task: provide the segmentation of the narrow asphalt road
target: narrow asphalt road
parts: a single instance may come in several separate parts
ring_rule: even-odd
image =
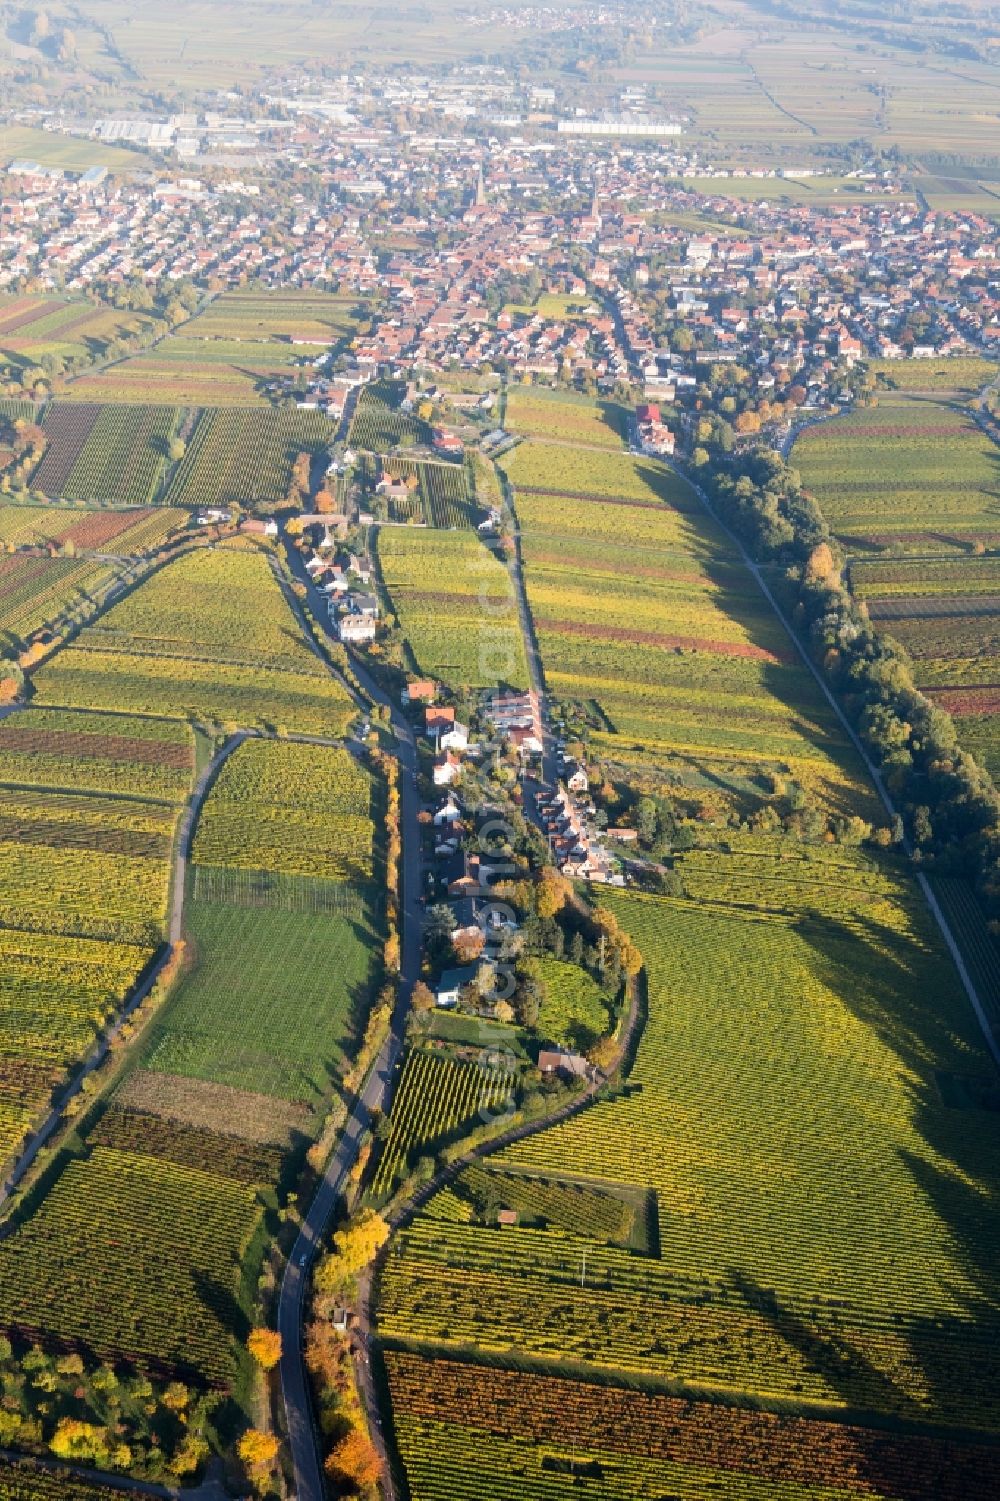
[[[277,1328],[282,1338],[280,1374],[297,1501],[325,1501],[323,1471],[302,1344],[302,1329],[310,1270],[320,1248],[375,1109],[387,1109],[402,1052],[411,995],[420,970],[422,920],[419,809],[416,742],[410,724],[355,656],[351,662],[361,690],[374,702],[388,707],[396,736],[400,794],[401,878],[400,920],[401,954],[399,982],[389,1034],[350,1113],[320,1184],[304,1218],[284,1273],[279,1296]],[[286,545],[286,553],[292,574],[307,587],[312,610],[319,627],[328,633],[324,600],[312,584],[295,549]],[[360,710],[367,707],[355,693]]]

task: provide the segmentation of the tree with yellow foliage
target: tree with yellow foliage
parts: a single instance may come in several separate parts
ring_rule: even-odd
[[[333,1249],[321,1261],[315,1276],[315,1286],[318,1293],[337,1293],[343,1290],[373,1259],[388,1237],[389,1228],[385,1220],[370,1208],[365,1208],[333,1236]]]
[[[251,1428],[244,1433],[238,1442],[237,1451],[240,1459],[250,1472],[259,1472],[271,1466],[277,1457],[279,1447],[278,1441],[273,1435]]]
[[[265,1371],[270,1371],[278,1364],[282,1353],[282,1340],[279,1332],[263,1328],[256,1328],[250,1333],[247,1343],[248,1350],[255,1362]]]
[[[568,900],[571,890],[570,882],[551,866],[546,866],[542,871],[535,890],[535,902],[537,915],[542,918],[555,917]]]

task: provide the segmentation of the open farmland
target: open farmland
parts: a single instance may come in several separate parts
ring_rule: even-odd
[[[594,721],[589,748],[616,775],[696,791],[707,800],[761,796],[770,777],[792,777],[815,792],[821,805],[833,815],[857,809],[878,816],[860,766],[769,606],[685,482],[655,462],[614,453],[574,452],[535,442],[524,444],[503,461],[509,473],[529,476],[514,486],[528,601],[540,647],[547,689],[555,698],[584,704]],[[560,492],[552,455],[576,466]],[[543,488],[530,482],[541,473],[550,482]]]
[[[652,1256],[634,1256],[578,1230],[504,1229],[438,1219],[429,1205],[397,1238],[382,1281],[380,1329],[388,1340],[515,1351],[558,1365],[566,1359],[684,1383],[686,1388],[972,1425],[995,1431],[1000,1427],[995,1381],[998,1284],[987,1215],[976,1208],[981,1186],[995,1192],[999,1118],[953,1109],[942,1094],[949,1079],[989,1078],[989,1065],[970,1007],[911,881],[841,849],[788,871],[780,842],[751,841],[728,881],[724,854],[714,862],[718,887],[687,901],[611,893],[608,902],[645,955],[649,1015],[626,1094],[505,1149],[498,1162],[593,1186],[652,1186],[658,1199],[658,1247]],[[812,886],[825,878],[830,898],[817,910]]]
[[[15,647],[21,645],[36,632],[56,622],[75,607],[98,599],[116,576],[115,566],[106,562],[21,555],[0,558],[0,639]]]
[[[995,380],[1000,372],[1000,367],[993,361],[973,356],[951,356],[940,359],[870,359],[866,362],[869,372],[875,376],[878,389],[901,393],[916,392],[925,394],[932,392],[972,395]]]
[[[125,406],[168,403],[191,408],[221,406],[271,409],[272,404],[265,390],[266,381],[286,371],[287,361],[273,357],[270,347],[243,350],[241,359],[219,358],[217,351],[204,350],[180,338],[163,341],[153,349],[87,374],[67,389],[66,396],[70,401],[111,403]]]
[[[561,391],[551,391],[541,388],[515,386],[507,394],[506,423],[510,430],[528,437],[585,448],[590,446],[618,450],[624,433],[625,413],[621,407],[609,401],[598,402],[585,397],[573,397]]]
[[[741,1410],[601,1383],[572,1382],[563,1378],[393,1349],[388,1352],[387,1367],[398,1443],[405,1457],[410,1494],[422,1501],[480,1501],[484,1494],[503,1496],[506,1477],[517,1475],[518,1495],[529,1501],[555,1501],[593,1491],[605,1501],[632,1501],[637,1496],[696,1501],[718,1495],[732,1501],[844,1501],[863,1496],[903,1501],[988,1501],[1000,1484],[997,1448],[940,1438],[904,1438],[863,1426]]]
[[[35,674],[36,693],[41,701],[78,708],[113,709],[256,726],[281,725],[308,733],[338,735],[352,714],[349,695],[304,641],[264,554],[220,548],[199,550],[164,566]]]
[[[35,366],[46,354],[82,364],[104,355],[112,341],[142,335],[152,327],[149,315],[99,306],[87,300],[27,294],[19,296],[0,296],[0,365],[18,369]]]
[[[301,353],[310,349],[327,350],[355,332],[366,313],[356,297],[320,292],[269,289],[229,291],[216,298],[192,320],[185,325],[184,337],[206,341],[284,342]]]
[[[377,556],[383,582],[418,672],[439,678],[457,687],[482,687],[504,681],[516,687],[527,687],[527,669],[510,574],[472,533],[381,527],[378,532]]]
[[[894,543],[913,551],[963,550],[977,543],[1000,541],[1000,458],[995,447],[966,412],[930,397],[881,397],[876,407],[857,409],[842,417],[806,430],[795,444],[794,456],[807,488],[816,496],[832,527],[850,549],[869,553]]]
[[[372,776],[345,750],[328,750],[319,756],[314,746],[277,743],[248,743],[225,763],[200,821],[193,853],[195,864],[343,881],[362,888],[372,880]],[[252,831],[247,829],[246,807],[255,808]]]
[[[1000,769],[1000,562],[986,553],[1000,543],[1000,451],[963,411],[930,399],[899,397],[809,431],[795,445],[795,458],[806,482],[847,549],[863,554],[851,562],[850,579],[853,590],[867,605],[873,622],[885,633],[899,640],[912,658],[915,682],[956,718],[961,740],[996,774]],[[902,556],[872,556],[890,546]]]
[[[423,1048],[414,1048],[408,1053],[393,1106],[388,1134],[383,1142],[372,1189],[376,1196],[387,1192],[423,1150],[431,1153],[452,1133],[477,1122],[503,1115],[513,1104],[514,1082],[511,1071],[494,1051],[484,1050],[479,1061],[464,1061]]]
[[[91,552],[129,557],[154,551],[166,538],[189,522],[187,511],[165,507],[102,509],[92,509],[80,505],[72,506],[0,504],[0,546],[32,547],[49,543],[60,549],[69,543],[76,554]]]
[[[66,390],[69,401],[86,403],[167,404],[188,407],[270,407],[269,381],[313,372],[315,360],[339,349],[356,330],[365,313],[355,299],[320,293],[238,291],[222,294],[151,348],[89,373]],[[0,324],[0,353],[4,331]]]
[[[213,409],[202,411],[187,445],[187,451],[174,476],[165,499],[169,504],[193,507],[260,501],[276,502],[284,498],[289,488],[292,467],[299,452],[320,455],[332,437],[333,425],[320,413],[292,410],[240,410]]]
[[[193,749],[188,728],[117,715],[91,716],[31,708],[8,716],[0,726],[0,776],[3,810],[0,820],[0,1162],[6,1160],[129,991],[163,936],[170,854],[179,807],[187,793],[193,772]]]
[[[163,471],[167,447],[177,421],[177,411],[170,407],[96,407],[55,404],[47,412],[44,423],[49,445],[34,479],[35,486],[45,492],[77,500],[112,501],[142,505],[152,499]]]
[[[301,1104],[305,1112],[299,1130],[309,1133],[308,1120],[328,1096],[331,1073],[341,1070],[367,1000],[380,919],[373,884],[375,782],[346,750],[288,743],[248,741],[227,760],[200,819],[193,850],[190,922],[200,960],[155,1031],[145,1065],[158,1073],[196,1078]],[[288,894],[308,882],[320,899],[326,890],[340,894],[340,901],[288,902]],[[248,993],[246,973],[256,976]]]
[[[431,431],[427,423],[418,417],[401,409],[401,404],[405,397],[405,383],[397,381],[380,381],[363,387],[350,427],[349,440],[352,447],[362,451],[383,452],[393,449],[401,444],[430,443]]]
[[[227,1388],[236,1378],[235,1340],[242,1335],[261,1249],[250,1244],[262,1216],[261,1194],[272,1200],[292,1148],[298,1156],[318,1129],[363,1024],[381,961],[379,906],[374,886],[358,872],[371,869],[374,835],[370,814],[373,779],[339,748],[251,740],[234,751],[203,809],[208,850],[217,870],[239,873],[244,852],[220,835],[232,798],[241,797],[246,830],[269,817],[276,791],[287,799],[288,845],[282,845],[277,826],[252,851],[262,876],[298,868],[302,834],[292,814],[301,799],[315,817],[323,800],[329,840],[350,843],[355,864],[351,871],[330,869],[316,884],[345,885],[352,897],[350,910],[319,915],[285,911],[282,903],[245,905],[235,887],[232,898],[201,899],[193,876],[186,921],[193,962],[75,1155],[64,1165],[47,1193],[0,1246],[0,1321],[50,1342],[79,1341],[108,1361],[136,1360],[145,1369]]]

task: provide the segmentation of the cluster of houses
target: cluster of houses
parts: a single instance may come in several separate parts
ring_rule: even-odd
[[[341,642],[353,644],[364,644],[375,639],[379,621],[379,605],[377,595],[370,587],[374,576],[372,563],[368,557],[352,553],[334,554],[334,543],[325,541],[305,564],[306,570],[317,589],[326,599],[329,618]],[[331,519],[325,516],[318,519],[322,525]]]
[[[488,695],[484,702],[482,712],[491,729],[502,742],[516,750],[522,759],[540,756],[545,748],[541,709],[538,694],[533,691],[498,690]]]
[[[604,884],[625,885],[624,878],[604,843],[604,837],[594,823],[595,808],[589,796],[589,777],[583,765],[567,761],[564,776],[551,795],[538,801],[537,813],[555,863],[565,876]]]
[[[199,179],[165,161],[146,175],[68,177],[22,170],[0,179],[0,285],[85,289],[96,283],[193,279],[201,285],[326,287],[363,298],[378,291],[369,328],[344,342],[314,330],[293,338],[316,373],[301,399],[339,417],[362,381],[384,373],[408,380],[450,370],[506,369],[513,378],[563,379],[610,389],[623,378],[644,380],[649,400],[691,405],[710,365],[737,361],[748,375],[742,391],[758,408],[798,385],[809,402],[836,392],[845,363],[875,355],[927,357],[1000,350],[1000,231],[993,220],[970,209],[945,214],[883,191],[899,185],[861,175],[842,196],[810,206],[783,203],[777,177],[774,198],[739,203],[739,233],[691,232],[692,213],[733,216],[732,180],[688,159],[666,142],[637,143],[626,152],[586,137],[554,136],[542,158],[533,139],[504,136],[491,146],[485,175],[476,139],[399,135],[367,82],[360,88],[354,127],[308,107],[254,132],[262,166],[241,161],[238,178],[223,171]],[[288,206],[274,188],[273,162],[307,159],[318,182],[316,197]],[[521,278],[558,297],[497,309],[490,296],[497,283]],[[438,453],[459,457],[460,439],[443,427],[433,439]],[[253,215],[233,211],[234,193],[255,191]],[[644,438],[663,454],[670,439],[652,424]],[[444,217],[428,205],[457,196],[462,206]],[[699,193],[675,181],[698,166]],[[398,242],[383,262],[379,259],[387,233]]]

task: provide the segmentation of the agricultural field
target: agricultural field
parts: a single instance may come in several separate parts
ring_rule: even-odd
[[[278,502],[287,495],[294,461],[301,451],[314,457],[322,453],[333,435],[333,426],[321,413],[295,410],[242,410],[211,409],[202,411],[188,441],[186,453],[174,475],[165,498],[167,504],[192,507],[250,503],[254,501]]]
[[[424,1152],[434,1153],[454,1132],[503,1116],[512,1110],[516,1080],[501,1054],[484,1049],[477,1060],[460,1060],[447,1053],[416,1046],[408,1052],[392,1108],[388,1133],[382,1144],[371,1191],[378,1197],[389,1193],[396,1180],[415,1164],[416,1157]]]
[[[69,790],[182,803],[190,790],[194,767],[191,732],[186,725],[166,720],[151,720],[125,714],[94,714],[31,706],[28,710],[8,715],[0,726],[0,780],[28,788]]]
[[[510,430],[529,438],[584,448],[594,447],[616,451],[620,449],[625,430],[626,414],[624,409],[612,402],[571,395],[562,391],[549,391],[544,388],[514,386],[507,393],[506,424]]]
[[[0,1248],[0,1326],[25,1330],[46,1344],[77,1341],[108,1362],[134,1361],[157,1377],[177,1376],[198,1386],[230,1390],[237,1376],[236,1344],[242,1339],[259,1270],[261,1218],[286,1176],[287,1160],[317,1134],[361,1032],[381,969],[382,923],[376,888],[358,872],[371,869],[374,829],[357,814],[371,805],[371,778],[338,748],[250,740],[233,752],[202,811],[214,869],[240,871],[244,853],[217,833],[227,826],[231,799],[242,798],[244,835],[270,817],[274,795],[285,796],[287,816],[301,798],[315,814],[324,800],[328,841],[351,846],[355,869],[345,878],[354,899],[343,912],[294,912],[260,894],[251,906],[217,891],[211,900],[199,895],[196,865],[184,910],[190,965],[74,1154]],[[254,846],[254,858],[264,874],[297,868],[303,833],[289,815],[287,848],[281,847],[276,826]]]
[[[955,1108],[952,1085],[973,1087],[992,1073],[973,1014],[917,890],[907,875],[837,848],[820,856],[830,897],[818,908],[812,880],[783,879],[785,846],[758,840],[737,854],[731,877],[720,855],[714,893],[703,885],[695,901],[610,892],[607,901],[645,956],[649,1012],[626,1094],[506,1148],[493,1163],[602,1189],[651,1188],[657,1196],[657,1244],[639,1257],[597,1239],[582,1215],[578,1227],[494,1229],[424,1209],[397,1237],[381,1283],[379,1329],[385,1339],[438,1350],[477,1346],[495,1359],[506,1349],[558,1365],[568,1360],[681,1383],[689,1390],[879,1413],[996,1432],[1000,1426],[995,1380],[998,1281],[984,1196],[994,1191],[1000,1118],[987,1110]]]
[[[311,374],[319,357],[341,349],[367,316],[357,299],[319,292],[237,291],[220,295],[151,348],[88,374],[67,389],[67,400],[87,403],[162,404],[191,408],[223,406],[268,408],[272,404],[267,385],[277,379]],[[0,324],[0,359],[4,335]]]
[[[13,373],[36,366],[43,356],[50,355],[80,365],[103,356],[112,341],[143,335],[153,327],[150,315],[103,307],[83,299],[70,299],[52,295],[23,294],[19,295],[0,295],[0,372],[5,367]]]
[[[188,728],[116,715],[90,716],[33,708],[8,715],[0,725],[0,956],[0,1162],[6,1161],[130,990],[163,937],[171,853],[177,817],[193,776],[193,746]]]
[[[227,292],[216,298],[184,328],[184,337],[210,341],[265,342],[283,342],[300,353],[311,348],[326,350],[354,334],[366,317],[366,311],[354,296],[340,296],[331,293],[267,288],[263,290],[242,290]]]
[[[551,442],[527,441],[502,456],[499,462],[518,492],[585,496],[619,504],[636,501],[651,505],[658,501],[670,504],[683,503],[690,493],[685,481],[653,459],[631,455],[621,450],[619,439],[614,447],[596,452],[589,448],[564,447]]]
[[[795,463],[848,551],[862,554],[851,562],[850,584],[880,630],[898,640],[910,655],[917,684],[955,717],[963,744],[997,774],[1000,767],[1000,560],[990,555],[1000,542],[1000,451],[963,410],[930,399],[898,397],[809,431],[795,444]]]
[[[875,376],[879,392],[953,393],[970,396],[997,379],[1000,374],[1000,366],[994,361],[972,356],[963,356],[938,359],[870,359],[866,362],[869,373]]]
[[[153,1156],[97,1146],[64,1168],[35,1213],[0,1244],[0,1318],[6,1326],[81,1343],[106,1360],[133,1359],[156,1371],[172,1371],[222,1386],[232,1380],[233,1364],[229,1332],[240,1259],[261,1218],[257,1188],[212,1170],[210,1158],[202,1168],[192,1168]]]
[[[19,555],[0,557],[0,641],[13,649],[21,646],[35,633],[63,618],[76,607],[98,600],[117,575],[115,566],[107,562]]]
[[[270,347],[244,350],[244,359],[219,358],[217,351],[192,346],[192,342],[179,336],[162,341],[154,348],[85,375],[66,389],[64,400],[127,405],[172,404],[189,408],[224,406],[273,410],[272,403],[265,389],[268,381],[287,372],[287,361],[274,355]]]
[[[880,398],[877,407],[859,408],[838,419],[807,429],[795,443],[794,458],[807,488],[816,496],[833,529],[851,550],[869,554],[891,544],[919,552],[963,551],[977,543],[1000,543],[1000,457],[995,446],[962,408],[929,398],[898,396]]]
[[[416,416],[401,410],[401,404],[405,397],[405,383],[397,381],[381,381],[366,386],[361,393],[351,424],[348,440],[351,447],[363,452],[385,452],[401,445],[424,444],[431,442],[431,431],[427,423]]]
[[[138,151],[116,147],[99,141],[21,125],[6,125],[0,128],[0,158],[6,160],[22,157],[71,172],[82,172],[92,166],[104,166],[116,176],[148,171],[152,165],[150,159]]]
[[[49,408],[42,423],[47,437],[47,449],[33,478],[34,487],[46,494],[77,500],[145,505],[153,498],[163,473],[169,442],[176,428],[178,414],[174,407],[125,407],[56,403]]]
[[[363,891],[357,897],[355,914],[289,912],[281,908],[197,899],[189,907],[189,929],[199,956],[199,966],[185,982],[152,1037],[145,1067],[153,1073],[208,1081],[238,1092],[241,1111],[252,1107],[251,1096],[260,1095],[304,1107],[293,1134],[298,1141],[316,1134],[329,1093],[331,1072],[341,1074],[355,1044],[367,999],[379,924]]]
[[[70,544],[74,553],[98,552],[119,557],[130,557],[152,552],[172,534],[188,524],[189,512],[163,507],[96,509],[83,506],[0,504],[0,546],[17,548],[44,546],[50,543],[58,549]]]
[[[199,824],[192,856],[196,864],[341,881],[363,886],[371,881],[374,831],[372,808],[373,790],[372,777],[349,751],[277,742],[247,742],[224,764]],[[253,807],[252,826],[248,828],[247,809]]]
[[[595,1041],[609,1030],[610,1020],[608,1009],[599,987],[586,971],[578,965],[544,956],[538,960],[538,977],[543,993],[536,1029],[543,1039],[577,1052],[585,1052]]]
[[[192,552],[160,569],[34,674],[35,691],[41,702],[91,710],[124,709],[139,713],[241,724],[246,727],[278,725],[311,734],[341,735],[351,715],[353,705],[345,689],[307,645],[262,552],[221,548]]]
[[[997,1448],[945,1438],[908,1438],[865,1427],[713,1405],[601,1383],[574,1382],[544,1373],[506,1370],[392,1348],[386,1361],[398,1443],[405,1457],[409,1489],[416,1501],[479,1501],[484,1494],[503,1495],[505,1477],[517,1475],[518,1495],[533,1501],[556,1501],[592,1492],[604,1501],[634,1501],[635,1496],[669,1496],[674,1501],[702,1501],[717,1494],[731,1501],[843,1501],[863,1496],[892,1501],[989,1501],[1000,1483]]]
[[[471,527],[478,519],[474,481],[470,484],[470,473],[464,464],[420,460],[393,457],[377,460],[369,458],[369,465],[379,464],[379,472],[394,480],[402,479],[414,482],[408,499],[389,499],[389,519],[394,522],[423,521],[427,526],[445,529]],[[374,468],[367,471],[374,476]]]
[[[483,687],[503,681],[520,688],[528,687],[528,675],[512,582],[507,571],[472,533],[415,530],[382,526],[377,534],[377,557],[383,583],[418,672],[447,681],[454,686]]]
[[[771,777],[792,777],[811,789],[830,814],[857,809],[879,817],[861,766],[769,606],[735,556],[732,545],[704,512],[694,492],[678,477],[653,462],[622,454],[568,451],[530,441],[504,461],[510,473],[535,477],[553,454],[578,462],[573,490],[514,481],[526,586],[548,690],[557,700],[581,703],[593,718],[589,747],[614,777],[696,795],[705,807],[753,805]]]

